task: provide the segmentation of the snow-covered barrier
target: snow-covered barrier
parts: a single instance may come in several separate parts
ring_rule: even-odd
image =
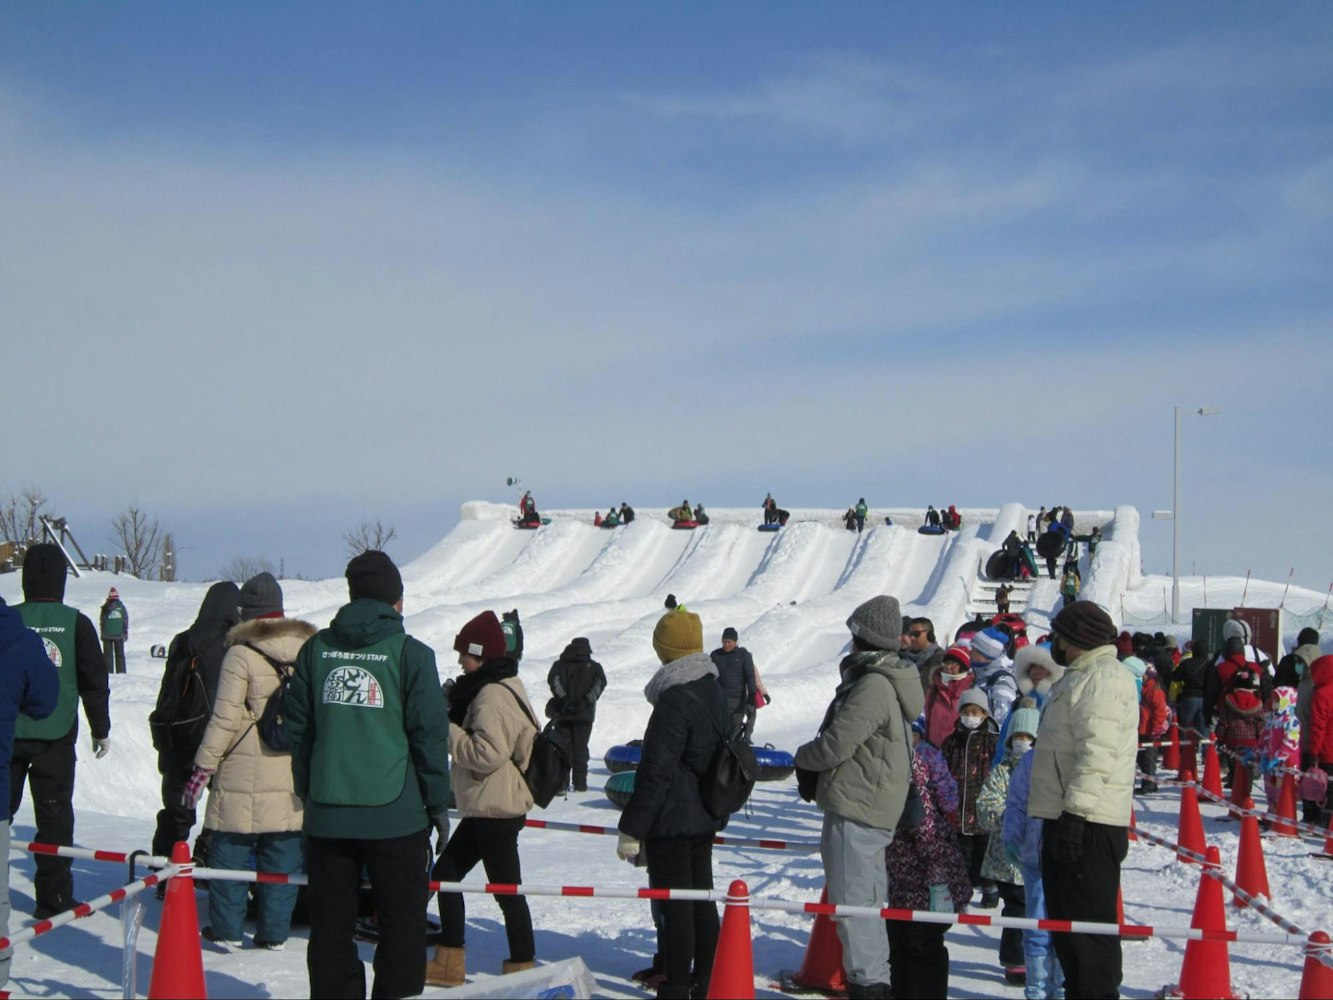
[[[1088,579],[1080,596],[1101,605],[1118,622],[1122,622],[1124,617],[1123,604],[1126,591],[1138,583],[1141,575],[1141,557],[1139,535],[1139,514],[1136,508],[1129,506],[1118,506],[1112,521],[1102,529],[1103,539],[1096,549]]]

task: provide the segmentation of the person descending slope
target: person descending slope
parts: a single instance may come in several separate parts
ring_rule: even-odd
[[[548,672],[548,685],[552,694],[546,705],[545,715],[568,733],[573,751],[571,773],[572,784],[574,792],[586,792],[589,760],[589,741],[595,718],[597,702],[606,686],[606,677],[601,664],[592,659],[592,650],[588,638],[578,637],[572,639]]]

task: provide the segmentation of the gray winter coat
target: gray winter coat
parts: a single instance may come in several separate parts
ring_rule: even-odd
[[[815,802],[821,809],[878,829],[894,829],[901,815],[910,779],[911,759],[907,734],[911,721],[921,713],[925,701],[917,668],[890,651],[871,651],[849,654],[840,665],[841,680],[818,736],[796,750],[795,765],[805,770],[819,772]]]

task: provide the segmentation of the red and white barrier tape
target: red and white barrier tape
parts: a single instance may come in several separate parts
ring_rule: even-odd
[[[1329,836],[1330,830],[1289,818],[1267,810],[1249,809],[1239,806],[1222,796],[1217,795],[1204,789],[1201,782],[1161,776],[1150,776],[1136,771],[1137,777],[1141,780],[1148,780],[1158,785],[1179,788],[1188,785],[1194,786],[1198,795],[1212,803],[1225,806],[1231,813],[1242,816],[1252,816],[1293,827],[1304,836],[1321,840]]]
[[[1273,769],[1271,773],[1278,775],[1285,775],[1290,774],[1299,779],[1309,776],[1314,771],[1303,771],[1298,768],[1288,767],[1279,767]],[[1237,759],[1241,759],[1241,754],[1231,748],[1218,743],[1218,750],[1219,754]],[[1321,773],[1328,774],[1321,768],[1317,768]]]
[[[142,892],[180,873],[185,867],[172,865],[158,872],[149,875],[45,920],[41,920],[14,934],[0,939],[0,949],[8,948],[47,933],[59,927],[90,915],[99,910]]]
[[[718,836],[712,841],[716,845],[786,851],[815,853],[820,850],[819,842],[803,841],[789,841],[773,839],[745,839],[733,837]],[[604,835],[618,835],[620,830],[610,827],[552,821],[528,819],[524,826],[531,828]]]
[[[24,844],[18,843],[11,844],[10,851],[22,851],[36,855],[52,856],[127,864],[131,856],[127,853],[89,849],[33,842]],[[164,867],[171,862],[166,858],[141,854],[136,857],[136,862],[150,867]]]

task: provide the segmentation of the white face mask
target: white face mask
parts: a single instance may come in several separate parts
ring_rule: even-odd
[[[963,726],[969,729],[975,729],[979,728],[984,720],[984,717],[978,716],[960,716],[960,720]]]
[[[949,683],[960,681],[969,676],[966,671],[954,674],[946,671],[941,671],[941,676]]]
[[[1034,740],[1029,737],[1019,737],[1017,736],[1012,739],[1012,746],[1015,752],[1021,755],[1025,753],[1032,748],[1034,744]]]

